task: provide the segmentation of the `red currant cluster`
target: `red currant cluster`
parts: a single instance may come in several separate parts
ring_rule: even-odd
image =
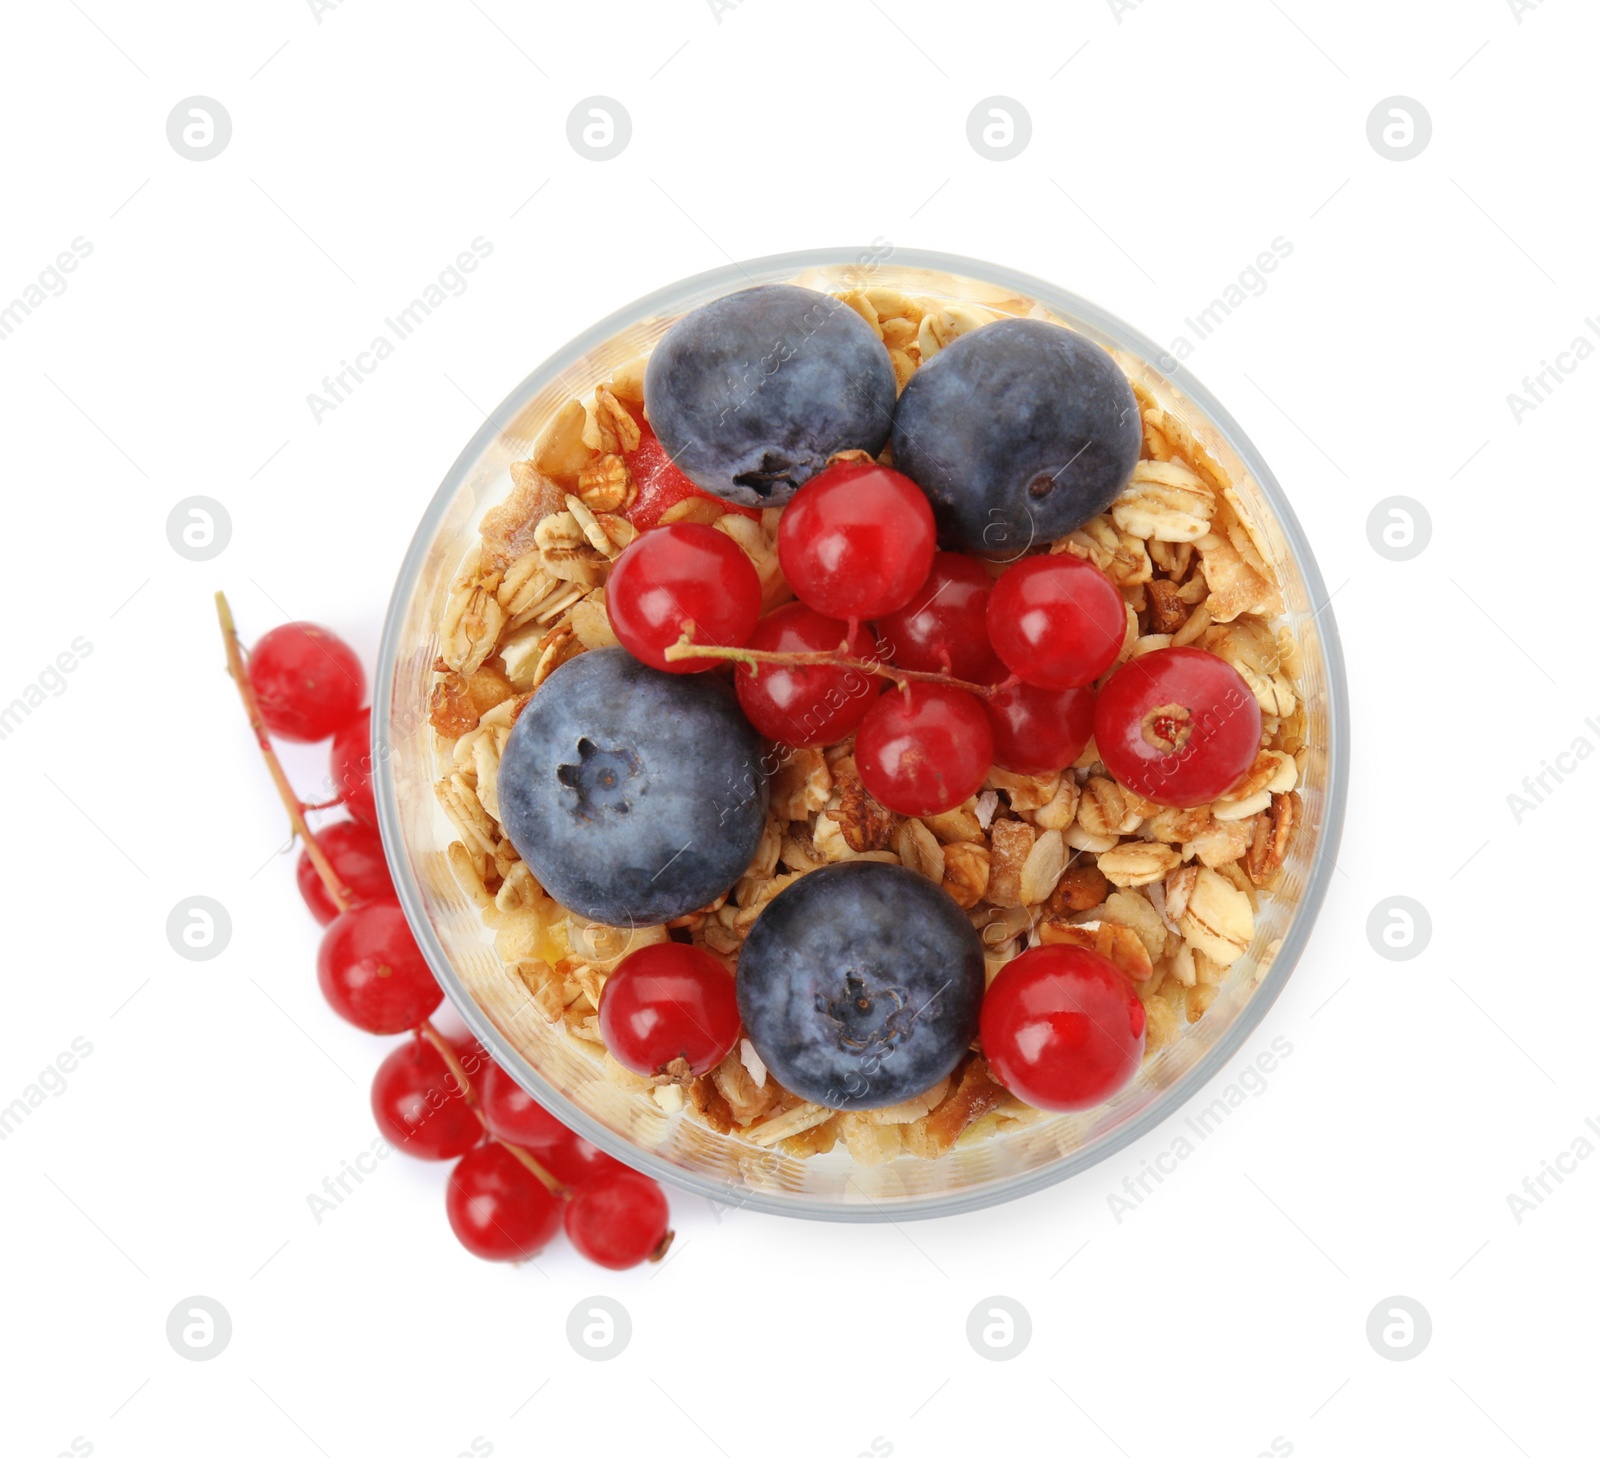
[[[471,1036],[448,1038],[429,1021],[443,997],[397,903],[378,832],[371,783],[370,710],[362,707],[366,680],[356,654],[334,634],[312,624],[290,623],[263,635],[245,661],[226,601],[217,600],[230,667],[268,767],[303,847],[296,875],[305,903],[325,930],[318,955],[318,983],[336,1013],[375,1035],[413,1034],[384,1058],[374,1078],[370,1102],[380,1130],[395,1148],[420,1159],[454,1160],[445,1199],[449,1222],[465,1249],[485,1259],[519,1261],[537,1254],[563,1225],[576,1250],[599,1265],[620,1270],[663,1255],[672,1239],[666,1196],[657,1182],[621,1164],[562,1124],[521,1088]],[[307,744],[331,739],[331,770],[337,796],[325,804],[307,805],[293,792],[268,735]],[[313,833],[304,816],[340,805],[350,816]]]
[[[1250,767],[1259,744],[1260,722],[1253,695],[1232,666],[1202,650],[1166,647],[1132,660],[1094,689],[1116,662],[1127,634],[1127,611],[1120,591],[1093,564],[1068,552],[1025,556],[1004,567],[977,556],[937,550],[934,516],[926,494],[907,476],[869,460],[838,460],[802,488],[783,511],[777,535],[779,566],[798,599],[762,617],[762,587],[754,565],[731,537],[708,526],[676,522],[646,532],[624,551],[607,582],[607,612],[619,642],[644,663],[674,673],[702,672],[734,659],[738,699],[748,719],[766,738],[795,748],[835,744],[856,733],[855,760],[864,787],[889,810],[918,817],[948,810],[975,794],[994,765],[1019,774],[1048,775],[1073,764],[1094,737],[1104,764],[1122,784],[1160,805],[1195,806],[1224,794]],[[900,691],[881,693],[886,678]]]

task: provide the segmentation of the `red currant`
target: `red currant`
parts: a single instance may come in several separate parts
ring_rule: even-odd
[[[780,517],[777,544],[782,573],[805,605],[838,619],[870,619],[906,606],[926,578],[935,554],[935,524],[928,498],[910,478],[875,462],[839,462],[824,469],[794,496]]]
[[[564,1141],[534,1152],[534,1157],[556,1178],[576,1190],[598,1177],[629,1169],[625,1165],[582,1137],[568,1131],[568,1136]]]
[[[1226,794],[1254,763],[1261,740],[1261,710],[1250,688],[1234,668],[1213,654],[1189,646],[1155,650],[1121,666],[1101,688],[1095,712],[1095,740],[1102,760],[1118,782],[1157,804],[1187,808],[1206,804]]]
[[[546,1151],[573,1138],[571,1131],[521,1087],[503,1068],[491,1061],[486,1064],[476,1079],[475,1088],[487,1119],[490,1132],[497,1138],[528,1149],[543,1162]]]
[[[1054,691],[1019,682],[1000,689],[985,700],[994,738],[994,763],[1016,774],[1049,775],[1072,764],[1084,750],[1094,732],[1095,692],[1091,685]]]
[[[993,737],[989,719],[978,698],[963,689],[935,683],[911,682],[908,693],[892,690],[878,698],[861,723],[854,751],[862,784],[883,805],[899,814],[917,816],[936,814],[961,804],[978,790],[993,763]]]
[[[740,1022],[734,979],[716,959],[700,948],[672,941],[644,946],[626,956],[606,980],[599,1009],[599,1029],[606,1048],[624,1067],[643,1076],[668,1076],[681,1083],[709,1072],[725,1059],[739,1038]]]
[[[267,632],[255,645],[248,658],[248,676],[268,730],[279,737],[300,742],[317,742],[330,736],[360,708],[365,691],[365,680],[359,657],[342,639],[319,625],[293,621]]]
[[[396,1149],[418,1158],[440,1160],[459,1157],[482,1139],[483,1127],[441,1054],[428,1042],[419,1037],[395,1047],[380,1064],[374,1078],[371,1096],[372,1111],[381,1133]]]
[[[1007,675],[989,642],[985,612],[994,580],[979,560],[956,552],[936,553],[928,576],[904,608],[876,620],[875,627],[896,665],[915,671],[947,673],[969,682],[994,683]]]
[[[717,667],[721,660],[701,657],[668,661],[663,650],[678,642],[685,630],[692,630],[696,642],[723,647],[744,646],[760,617],[762,598],[761,580],[747,555],[731,537],[711,526],[677,522],[643,534],[625,549],[611,571],[605,591],[608,619],[621,644],[644,664],[672,673],[693,673]]]
[[[633,504],[621,514],[642,531],[658,526],[664,512],[685,499],[697,499],[712,503],[720,513],[736,513],[759,520],[759,512],[724,502],[701,491],[674,464],[649,426],[640,422],[641,438],[639,447],[625,458],[639,492]]]
[[[376,827],[377,817],[372,780],[374,767],[371,740],[371,710],[364,709],[334,732],[330,753],[330,771],[335,790],[351,815],[360,822]]]
[[[738,700],[747,718],[765,737],[797,748],[837,743],[857,727],[882,686],[878,677],[857,670],[840,667],[762,664],[753,673],[752,666],[740,664],[735,672]],[[780,608],[758,624],[747,646],[763,651],[793,653],[844,651],[848,657],[866,660],[873,657],[873,642],[865,630],[822,615],[796,602]]]
[[[1144,1050],[1146,1019],[1144,1005],[1112,962],[1087,948],[1053,945],[1031,948],[1003,966],[986,993],[980,1016],[980,1041],[992,1073],[1014,1096],[1035,1107],[1055,1111],[1083,1110],[1104,1102],[1135,1076]]]
[[[611,1270],[630,1268],[662,1251],[668,1236],[669,1209],[665,1193],[654,1179],[626,1169],[593,1180],[572,1195],[565,1212],[565,1229],[575,1249],[592,1262]]]
[[[337,1013],[363,1030],[380,1034],[400,1033],[415,1028],[437,1008],[443,995],[399,907],[391,903],[374,903],[342,913],[324,931],[318,953],[318,981],[328,1001]]]
[[[537,1254],[554,1237],[562,1222],[561,1201],[504,1146],[488,1142],[466,1153],[452,1171],[447,1188],[447,1216],[458,1239],[469,1252],[486,1260],[520,1261]]]
[[[987,626],[994,649],[1012,672],[1027,682],[1046,688],[1069,688],[1091,683],[1113,664],[1126,637],[1127,617],[1122,596],[1108,578],[1090,563],[1069,553],[1028,557],[1009,566],[994,585],[987,608]]]
[[[381,900],[395,900],[395,893],[378,833],[372,827],[353,820],[337,822],[315,832],[317,842],[357,906]],[[328,925],[339,913],[308,853],[302,850],[296,868],[297,883],[303,899],[320,925]]]

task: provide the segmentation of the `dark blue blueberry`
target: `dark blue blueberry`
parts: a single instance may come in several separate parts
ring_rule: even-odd
[[[768,793],[760,762],[761,745],[726,686],[706,675],[669,675],[644,666],[621,648],[586,651],[555,670],[517,719],[499,765],[499,811],[508,836],[538,882],[561,904],[592,921],[621,926],[656,925],[709,904],[731,888],[753,859],[764,828]]]
[[[853,1110],[890,1106],[922,1093],[952,1071],[976,1035],[985,981],[980,937],[953,899],[928,880],[902,867],[869,861],[847,861],[812,872],[780,893],[761,912],[739,954],[736,991],[745,1032],[773,1076],[789,1091],[830,1108]]]
[[[1129,477],[1140,455],[1142,429],[1136,399],[1123,372],[1105,350],[1078,333],[1040,319],[1007,319],[989,323],[955,340],[915,373],[900,398],[893,428],[894,465],[917,482],[930,499],[944,545],[994,556],[1012,556],[1074,530],[1109,507]]]
[[[645,376],[645,402],[650,424],[676,465],[700,488],[729,502],[758,507],[783,504],[837,452],[855,448],[876,455],[887,441],[896,398],[894,373],[883,343],[855,311],[832,296],[788,285],[763,285],[727,295],[689,313],[668,331],[650,356]]]

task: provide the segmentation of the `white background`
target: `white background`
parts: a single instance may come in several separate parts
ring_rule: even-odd
[[[450,1457],[464,1451],[766,1455],[978,1454],[1026,1430],[1029,1449],[1091,1455],[1411,1454],[1588,1452],[1600,1158],[1582,1162],[1518,1223],[1506,1199],[1600,1115],[1593,1055],[1593,760],[1517,822],[1506,796],[1580,735],[1595,743],[1592,419],[1600,362],[1588,361],[1519,424],[1505,398],[1600,315],[1593,265],[1593,68],[1600,18],[1578,0],[1350,0],[987,1],[748,0],[717,18],[705,0],[538,6],[499,0],[345,4],[49,1],[8,11],[0,108],[7,153],[0,306],[80,236],[94,251],[0,346],[6,512],[0,702],[19,694],[78,636],[93,650],[0,746],[8,829],[9,1015],[0,1024],[0,1105],[80,1036],[94,1051],[0,1146],[6,1220],[4,1450],[9,1454],[263,1455]],[[1224,1083],[1278,1037],[1294,1049],[1243,1108],[1119,1223],[1107,1198],[1174,1139],[1173,1124],[1067,1185],[986,1213],[899,1228],[793,1223],[674,1198],[678,1248],[666,1266],[612,1276],[559,1247],[519,1270],[478,1263],[455,1246],[442,1212],[443,1169],[391,1158],[318,1225],[306,1197],[373,1139],[366,1087],[381,1048],[322,1006],[280,815],[223,673],[209,594],[226,587],[249,637],[292,615],[329,623],[371,659],[398,558],[439,478],[489,407],[568,336],[643,292],[735,257],[875,239],[984,257],[1060,282],[1165,343],[1278,236],[1293,255],[1188,361],[1273,462],[1318,553],[1348,654],[1357,738],[1342,862],[1310,951]],[[305,398],[478,236],[493,255],[348,401],[316,423]],[[616,1361],[585,1363],[565,1340],[567,1312],[594,1293],[623,1301],[635,1335]],[[228,1308],[234,1336],[214,1362],[180,1361],[163,1334],[173,1304],[201,1292]],[[182,961],[166,944],[168,910],[195,893],[227,906],[233,942],[214,962]],[[998,1293],[1028,1308],[1034,1335],[1015,1361],[980,1361],[964,1335],[969,1310]],[[568,111],[596,92],[624,103],[634,136],[615,161],[585,160],[566,141]],[[1015,161],[987,161],[967,143],[967,113],[997,92],[1028,109],[1033,141]],[[1398,1293],[1430,1312],[1434,1336],[1415,1361],[1383,1361],[1365,1337],[1369,1310]],[[228,149],[200,164],[168,145],[167,113],[195,93],[218,99],[234,123]],[[1398,893],[1432,913],[1432,943],[1413,961],[1385,961],[1368,942],[1368,913]],[[1426,552],[1396,564],[1368,544],[1367,515],[1394,494],[1423,502],[1434,527]],[[198,565],[168,546],[167,513],[191,494],[225,503],[232,544]],[[1400,164],[1368,144],[1368,112],[1400,93],[1432,114],[1430,147]],[[310,752],[291,759],[308,795],[323,771]]]

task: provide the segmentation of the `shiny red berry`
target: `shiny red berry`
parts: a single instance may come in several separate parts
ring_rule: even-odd
[[[1094,733],[1095,692],[1091,685],[1054,691],[1019,682],[999,690],[984,700],[994,735],[994,762],[999,766],[1016,774],[1049,775],[1072,764],[1084,750]]]
[[[649,426],[640,422],[641,439],[638,448],[625,456],[637,493],[636,499],[620,513],[641,531],[656,527],[664,513],[682,501],[690,499],[706,502],[720,514],[735,513],[758,520],[760,512],[724,502],[700,490],[673,463]]]
[[[644,1076],[667,1075],[682,1081],[708,1073],[724,1060],[738,1041],[740,1025],[734,978],[713,956],[698,947],[668,940],[639,948],[625,957],[607,979],[600,1002],[599,1029],[606,1048],[625,1068]]]
[[[765,737],[797,748],[837,743],[855,729],[880,691],[883,680],[859,670],[838,667],[761,664],[753,673],[751,665],[739,664],[734,675],[739,703],[749,721]],[[801,604],[792,602],[776,610],[758,624],[747,646],[763,651],[788,653],[843,652],[849,657],[869,661],[873,656],[873,640],[862,627],[851,632],[846,623],[824,616]]]
[[[579,1135],[568,1131],[568,1136],[560,1142],[532,1152],[537,1160],[556,1178],[575,1190],[597,1178],[628,1169],[624,1164]]]
[[[1139,1068],[1145,1044],[1146,1013],[1129,982],[1109,960],[1080,946],[1051,945],[1031,948],[1003,966],[985,994],[980,1017],[980,1041],[993,1076],[1015,1096],[1034,1107],[1054,1111],[1079,1111],[1103,1103],[1130,1081]]]
[[[631,1170],[624,1169],[595,1179],[576,1191],[566,1205],[565,1229],[575,1249],[589,1260],[607,1269],[620,1270],[635,1266],[660,1252],[668,1236],[669,1208],[665,1193],[655,1180]]]
[[[1100,689],[1095,715],[1095,740],[1102,760],[1118,782],[1157,804],[1186,808],[1204,805],[1226,794],[1254,763],[1261,741],[1261,712],[1254,694],[1236,670],[1217,656],[1191,646],[1156,650],[1123,664]]]
[[[353,820],[338,822],[316,831],[317,842],[357,906],[381,900],[395,900],[395,893],[378,832],[372,827]],[[339,913],[308,853],[302,850],[296,866],[297,883],[303,899],[319,924],[328,925]]]
[[[379,1065],[372,1084],[371,1105],[379,1130],[394,1147],[416,1158],[438,1160],[456,1158],[481,1141],[484,1129],[441,1054],[427,1041],[419,1037],[395,1047]]]
[[[880,803],[899,814],[919,816],[940,813],[962,803],[979,789],[993,764],[993,735],[988,717],[979,699],[967,690],[935,683],[911,682],[908,693],[892,688],[877,699],[863,720],[856,739],[855,756],[862,784]]]
[[[374,903],[342,913],[324,930],[318,953],[318,981],[329,1003],[340,1016],[369,1032],[388,1035],[414,1029],[438,1007],[443,995],[399,907],[391,903]]]
[[[722,647],[743,647],[755,627],[763,605],[760,579],[748,556],[729,535],[711,526],[677,522],[642,534],[621,553],[606,583],[606,610],[620,644],[646,665],[671,673],[693,673],[717,667],[722,660],[706,657],[668,660],[664,653],[689,630],[696,642]]]
[[[282,738],[302,742],[315,742],[328,738],[358,711],[365,693],[365,679],[359,658],[344,641],[327,629],[311,623],[291,622],[269,631],[254,646],[248,660],[248,676],[269,732]]]
[[[562,1222],[561,1201],[508,1150],[498,1143],[485,1143],[465,1154],[450,1174],[446,1199],[447,1215],[458,1240],[471,1253],[485,1260],[520,1261],[537,1254],[554,1237]]]
[[[894,664],[914,671],[943,672],[968,682],[993,683],[1005,678],[1007,672],[990,645],[985,614],[994,579],[978,559],[955,552],[937,552],[927,577],[903,609],[878,617],[874,625]]]
[[[1022,558],[1004,571],[990,594],[986,617],[990,641],[999,656],[1020,679],[1044,688],[1070,688],[1091,683],[1113,665],[1126,636],[1127,615],[1121,594],[1105,575],[1087,561],[1067,553]]]
[[[928,498],[910,478],[874,462],[840,462],[829,466],[801,488],[785,508],[780,519],[777,542],[781,571],[802,602],[819,612],[838,619],[868,619],[903,608],[926,578],[935,553],[935,524]]]
[[[330,772],[335,792],[355,819],[369,826],[377,826],[377,815],[372,781],[374,769],[370,709],[364,709],[335,731],[330,749]]]
[[[543,1162],[544,1152],[575,1137],[571,1131],[521,1087],[502,1067],[490,1061],[475,1078],[475,1088],[487,1119],[490,1132],[497,1138],[528,1149]]]

